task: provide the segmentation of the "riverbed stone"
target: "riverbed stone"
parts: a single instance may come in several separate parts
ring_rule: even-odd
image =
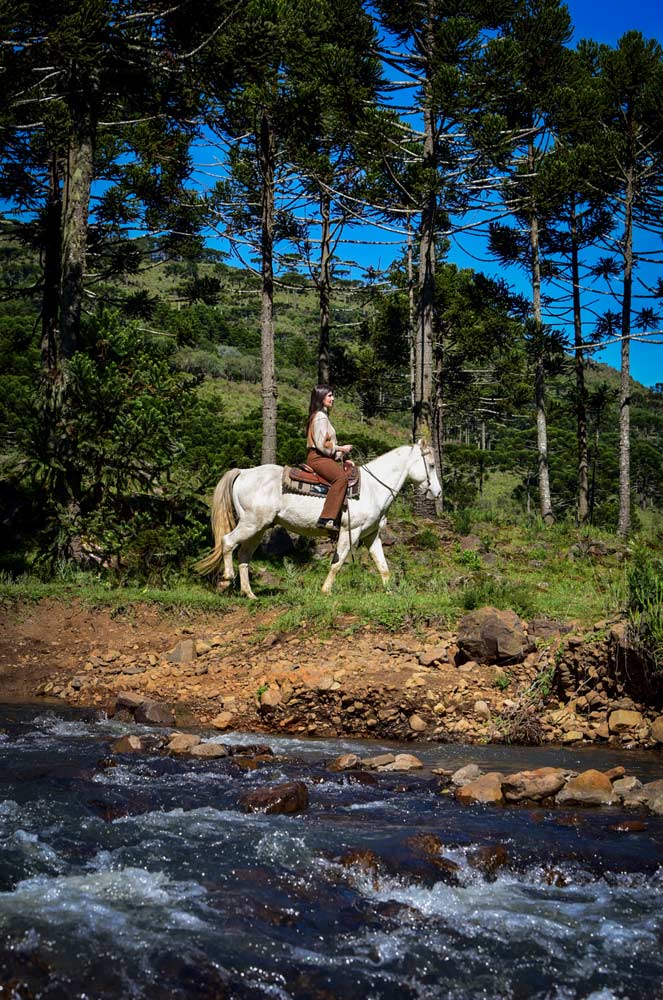
[[[246,812],[259,812],[271,814],[294,814],[305,810],[308,806],[308,791],[304,782],[296,781],[281,784],[263,787],[244,794],[240,797],[239,804],[241,809]]]
[[[173,709],[168,704],[150,700],[143,700],[134,712],[134,717],[137,722],[148,725],[161,726],[172,726],[175,721],[175,717]]]
[[[502,785],[504,775],[498,772],[488,772],[480,777],[458,788],[455,794],[458,801],[464,804],[484,803],[489,804],[499,804],[503,802]]]
[[[505,776],[502,785],[502,790],[507,801],[514,802],[525,800],[532,800],[537,801],[554,796],[563,788],[568,773],[564,769],[548,766],[532,770],[528,770]]]
[[[413,732],[423,732],[427,728],[427,724],[419,715],[415,713],[410,717],[408,721],[410,728]]]
[[[136,735],[125,735],[113,743],[111,747],[112,752],[117,753],[128,753],[143,752],[145,748],[144,743],[141,737]]]
[[[556,795],[556,804],[568,806],[572,805],[595,806],[610,805],[618,801],[618,796],[614,793],[612,782],[604,773],[594,769],[588,769],[569,780],[565,787]]]
[[[166,748],[170,752],[176,754],[187,754],[190,750],[201,742],[200,736],[192,734],[176,733],[171,738]]]
[[[421,760],[413,754],[405,753],[400,753],[395,755],[395,760],[391,763],[378,769],[382,771],[397,771],[404,772],[423,768],[423,764]]]
[[[663,715],[656,718],[651,724],[650,735],[652,739],[659,743],[663,743]]]
[[[139,694],[133,691],[124,690],[117,695],[115,705],[117,709],[128,709],[132,711],[139,707],[145,699],[144,694]]]
[[[361,759],[357,754],[351,753],[343,754],[331,761],[328,767],[329,770],[338,772],[352,769],[361,765]]]
[[[210,725],[214,728],[220,730],[226,730],[231,727],[234,719],[234,714],[229,711],[223,711],[210,720]]]
[[[613,782],[613,791],[622,798],[625,798],[635,791],[641,790],[643,787],[642,782],[634,776],[625,776]]]
[[[202,742],[190,748],[190,756],[201,759],[214,759],[228,756],[228,751],[222,744],[211,742]]]
[[[619,734],[637,728],[643,724],[643,717],[640,712],[629,710],[619,709],[611,712],[608,718],[608,723],[609,729],[612,734]]]
[[[451,782],[454,786],[461,787],[469,783],[478,779],[482,775],[482,771],[477,764],[471,763],[456,770],[451,776]]]
[[[393,763],[396,759],[394,754],[386,753],[371,757],[361,759],[362,766],[369,769],[377,769]]]

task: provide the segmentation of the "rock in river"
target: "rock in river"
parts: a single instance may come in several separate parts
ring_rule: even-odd
[[[308,793],[306,785],[302,782],[291,782],[260,788],[242,795],[239,801],[240,808],[247,812],[254,812],[292,814],[305,810],[308,806]]]

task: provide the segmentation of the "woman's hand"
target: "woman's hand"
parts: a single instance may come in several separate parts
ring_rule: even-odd
[[[339,446],[337,450],[340,452],[344,454],[348,454],[352,451],[352,447],[354,447],[350,444],[345,444],[347,445]]]

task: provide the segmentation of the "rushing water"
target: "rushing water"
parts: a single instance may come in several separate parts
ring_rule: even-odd
[[[323,761],[360,745],[347,741],[319,743],[257,737],[274,748],[275,760],[246,773],[231,759],[193,761],[154,755],[119,756],[115,767],[103,766],[112,739],[137,727],[36,710],[0,709],[0,996],[22,998],[267,998],[309,1000],[424,1000],[430,998],[532,998],[604,1000],[663,998],[663,817],[644,817],[644,830],[623,832],[618,810],[572,812],[552,809],[463,807],[439,793],[436,776],[387,774],[364,778],[328,772]],[[428,765],[454,767],[474,760],[486,768],[510,770],[552,762],[578,768],[612,766],[611,755],[438,746],[422,751]],[[309,787],[310,809],[296,816],[244,814],[237,798],[252,787],[294,779],[304,780]],[[446,874],[412,848],[412,836],[436,834],[457,870]],[[661,755],[641,754],[620,761],[646,781],[663,776]],[[503,845],[508,863],[490,875],[472,862],[478,847]],[[362,866],[360,852],[371,851],[379,860],[378,869]],[[256,737],[224,734],[223,742],[256,743]]]

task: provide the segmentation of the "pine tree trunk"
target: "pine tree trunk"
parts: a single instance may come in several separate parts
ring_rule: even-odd
[[[554,524],[549,479],[547,420],[545,404],[545,373],[542,355],[537,362],[535,376],[535,397],[537,432],[539,504],[541,517],[546,525]],[[538,216],[534,205],[530,212],[531,271],[532,281],[534,318],[538,328],[537,335],[542,331],[541,310],[541,286],[540,253],[538,225]],[[530,174],[534,173],[535,166],[533,143],[530,139],[528,157]]]
[[[416,442],[420,437],[430,438],[432,418],[434,313],[435,309],[435,227],[437,207],[436,184],[435,120],[431,90],[432,67],[428,65],[424,111],[424,137],[423,164],[427,177],[427,190],[421,214],[421,229],[420,233],[417,316],[417,327],[414,348],[414,377],[413,438]],[[429,8],[427,47],[427,59],[432,61],[434,45],[432,27],[432,16]]]
[[[62,360],[70,358],[76,352],[81,316],[89,215],[89,205],[93,172],[93,127],[88,114],[81,112],[77,117],[69,145],[64,179],[62,203],[60,350]]]
[[[580,294],[577,225],[575,204],[572,209],[571,222],[571,238],[574,334],[575,351],[576,403],[578,486],[577,519],[579,525],[586,524],[589,515],[588,492],[588,480],[589,464],[587,430],[587,395],[585,383],[585,362],[582,348],[582,323]]]
[[[624,252],[624,270],[621,327],[620,413],[619,420],[619,508],[618,531],[621,536],[628,536],[631,526],[630,503],[631,499],[630,474],[630,332],[632,296],[633,250],[632,214],[634,196],[633,167],[631,162],[628,169],[625,196],[625,222],[623,242]]]
[[[261,275],[262,279],[261,298],[262,447],[261,464],[274,464],[276,460],[277,432],[277,390],[275,372],[273,305],[274,290],[273,267],[275,156],[274,134],[267,111],[263,110],[261,118],[258,154],[261,172]]]
[[[330,313],[331,279],[330,269],[331,251],[330,196],[326,190],[321,189],[320,196],[320,208],[322,224],[321,241],[320,272],[318,282],[320,317],[318,356],[318,385],[329,385],[331,381],[330,360]]]
[[[56,152],[52,151],[49,158],[49,185],[44,224],[44,262],[41,328],[41,360],[43,368],[54,376],[58,370],[60,357],[60,292],[61,266],[60,262],[61,238],[60,228],[61,224],[62,204]]]

